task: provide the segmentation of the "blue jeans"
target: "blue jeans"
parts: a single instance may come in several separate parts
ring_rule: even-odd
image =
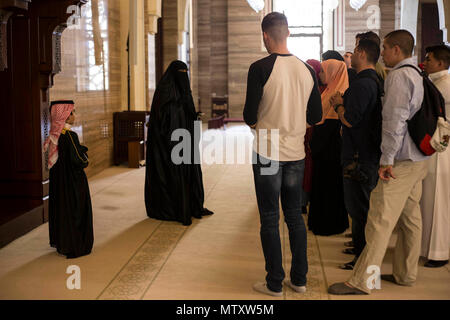
[[[299,286],[306,286],[306,275],[308,270],[307,257],[307,245],[306,228],[301,214],[302,196],[302,186],[304,170],[304,160],[280,162],[266,159],[258,155],[258,159],[253,164],[254,179],[261,224],[260,233],[267,274],[266,279],[267,285],[270,290],[278,292],[282,291],[282,282],[285,276],[282,264],[282,251],[279,230],[279,201],[280,197],[285,220],[288,227],[292,260],[290,276],[293,284]],[[275,164],[279,169],[268,176],[264,170]]]
[[[370,195],[372,191],[376,186],[378,181],[378,172],[379,164],[366,164],[360,163],[361,172],[362,170],[368,178],[368,181],[364,183],[347,178],[343,179],[345,205],[349,215],[352,219],[352,239],[354,246],[356,258],[358,258],[362,252],[366,244],[365,235],[365,230],[370,203]]]

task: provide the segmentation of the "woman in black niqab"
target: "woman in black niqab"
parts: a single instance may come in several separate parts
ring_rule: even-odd
[[[186,64],[178,60],[171,63],[158,84],[154,95],[150,115],[147,144],[146,163],[145,199],[148,217],[161,220],[178,221],[185,225],[190,225],[192,217],[200,219],[203,215],[209,215],[214,213],[203,207],[204,193],[201,166],[193,160],[199,158],[199,138],[194,135],[194,123],[198,118],[198,114],[195,109],[190,87]],[[181,152],[190,152],[190,163],[175,164],[171,159],[172,149],[181,141],[171,141],[172,132],[177,129],[186,129],[190,135],[190,150],[185,149]]]

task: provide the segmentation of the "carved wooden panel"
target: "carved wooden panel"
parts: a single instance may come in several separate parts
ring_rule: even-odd
[[[48,191],[48,171],[45,165],[45,156],[42,151],[43,140],[48,136],[49,125],[48,112],[48,92],[53,75],[60,70],[60,35],[71,12],[67,13],[69,6],[78,4],[82,1],[66,0],[1,0],[0,6],[0,149],[4,155],[0,158],[0,225],[10,224],[14,229],[10,233],[18,236],[30,228],[30,220],[35,227],[37,221],[44,222],[46,218]],[[20,219],[22,223],[11,223]]]

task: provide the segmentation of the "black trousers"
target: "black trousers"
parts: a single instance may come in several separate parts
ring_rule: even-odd
[[[366,243],[365,238],[365,229],[370,203],[370,195],[372,191],[376,186],[378,181],[378,172],[379,164],[360,164],[361,171],[368,177],[367,183],[363,183],[349,178],[343,178],[345,205],[348,213],[352,219],[352,235],[356,257],[359,257],[364,248]]]

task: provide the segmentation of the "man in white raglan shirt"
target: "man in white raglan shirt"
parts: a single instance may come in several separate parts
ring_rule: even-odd
[[[422,248],[421,255],[429,259],[425,264],[425,267],[441,267],[448,263],[449,258],[450,240],[450,150],[448,149],[441,153],[435,153],[430,160],[428,170],[428,174],[423,183],[423,193],[421,201],[422,219]],[[425,71],[444,97],[445,103],[445,111],[447,119],[450,123],[450,76],[449,72],[450,60],[450,48],[445,45],[439,45],[426,48],[426,58],[424,62]]]
[[[266,282],[256,283],[253,287],[256,291],[273,296],[282,296],[282,283],[285,276],[282,264],[282,252],[279,231],[279,203],[280,197],[286,223],[288,227],[292,258],[290,278],[284,283],[297,292],[306,292],[306,276],[308,268],[306,249],[306,229],[302,216],[302,186],[305,154],[304,141],[307,124],[312,125],[320,121],[322,117],[321,100],[314,69],[291,54],[287,48],[287,38],[289,34],[287,19],[282,13],[273,12],[264,17],[262,24],[264,43],[270,55],[252,64],[249,68],[246,100],[243,114],[245,122],[255,130],[253,172],[261,225],[260,233],[267,271]]]

